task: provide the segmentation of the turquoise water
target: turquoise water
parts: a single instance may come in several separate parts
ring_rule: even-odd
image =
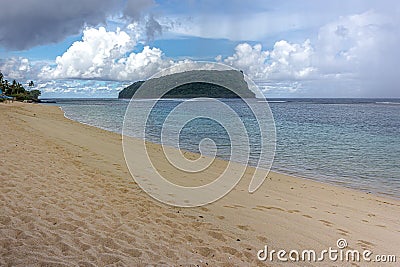
[[[269,104],[275,120],[277,139],[275,157],[272,170],[361,190],[400,198],[400,99],[271,99]],[[127,106],[129,102],[124,100],[112,100],[108,99],[86,100],[58,99],[56,104],[64,110],[67,117],[77,121],[115,132],[121,133],[123,120]],[[211,138],[217,145],[217,156],[228,160],[230,154],[229,137],[225,130],[217,123],[204,119],[199,119],[190,122],[183,128],[179,137],[180,147],[197,153],[199,142],[206,137]],[[251,143],[249,164],[255,165],[260,149],[257,144],[258,132],[254,118],[241,100],[222,100],[233,108],[245,122]],[[161,126],[166,115],[183,100],[166,100],[158,103],[153,111],[146,130],[146,139],[160,143]],[[133,128],[129,134],[135,136],[136,134]],[[219,112],[210,108],[209,113]]]

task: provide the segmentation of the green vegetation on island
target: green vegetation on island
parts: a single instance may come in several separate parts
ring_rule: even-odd
[[[27,90],[24,88],[22,84],[18,82],[14,79],[11,83],[8,80],[4,79],[4,75],[0,71],[0,87],[1,93],[0,98],[0,102],[3,102],[4,100],[11,99],[19,101],[24,101],[24,100],[28,101],[39,102],[39,99],[38,99],[41,94],[40,90],[35,89]],[[35,86],[33,81],[30,81],[28,84],[29,87],[32,88]]]
[[[144,90],[141,90],[139,95],[134,96],[140,98],[157,98],[163,90],[170,89],[162,98],[193,98],[198,97],[221,98],[255,98],[255,94],[249,89],[242,72],[231,70],[218,71],[216,70],[195,70],[163,76],[159,78],[155,78],[144,81],[138,81],[125,88],[119,93],[119,97],[124,99],[131,98],[144,83],[146,83]]]

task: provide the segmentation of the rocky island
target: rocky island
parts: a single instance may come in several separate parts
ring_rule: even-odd
[[[222,98],[255,98],[255,94],[249,89],[242,72],[231,70],[218,71],[216,70],[196,70],[192,71],[189,71],[167,75],[157,78],[150,79],[146,81],[137,81],[120,91],[118,99],[130,99],[145,82],[146,88],[134,97],[143,98],[157,98],[163,90],[167,88],[170,89],[162,98],[190,98],[199,97]]]

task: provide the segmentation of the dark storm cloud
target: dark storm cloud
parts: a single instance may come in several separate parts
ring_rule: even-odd
[[[153,40],[156,36],[157,34],[160,35],[162,34],[162,27],[157,20],[155,20],[153,16],[149,16],[149,17],[146,22],[146,33],[148,40]]]
[[[141,11],[149,8],[155,5],[155,2],[152,0],[134,0],[136,1],[130,0],[132,1],[128,1],[124,9],[123,14],[125,18],[132,21],[136,21],[140,19],[142,14],[142,12]],[[160,23],[155,19],[153,15],[149,15],[146,19],[145,28],[148,41],[149,40],[153,40],[156,35],[161,35],[162,33],[162,27]]]
[[[135,20],[139,20],[141,15],[141,11],[146,9],[154,5],[155,4],[153,0],[131,0],[127,2],[123,12],[124,17],[130,19]]]
[[[24,50],[37,45],[59,42],[69,35],[79,33],[79,31],[85,24],[90,25],[96,25],[105,21],[106,16],[111,12],[115,10],[116,1],[100,0],[12,0],[0,0],[2,9],[0,17],[0,45],[10,49]]]
[[[84,26],[94,26],[106,22],[107,17],[124,10],[124,15],[137,20],[142,10],[151,6],[154,1],[144,0],[130,0],[126,1],[120,0],[0,0],[1,11],[0,18],[0,47],[4,47],[11,50],[24,50],[35,46],[58,42],[73,34],[78,34]]]

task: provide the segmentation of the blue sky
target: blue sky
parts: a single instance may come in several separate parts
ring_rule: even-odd
[[[397,80],[397,64],[400,54],[397,48],[400,40],[400,4],[396,1],[363,1],[359,0],[339,1],[215,1],[207,0],[203,1],[103,0],[46,0],[30,1],[20,0],[10,1],[0,0],[4,11],[0,19],[0,69],[8,80],[16,79],[23,83],[33,79],[44,97],[115,97],[123,87],[137,80],[146,79],[162,69],[178,64],[183,61],[216,61],[242,70],[257,83],[267,97],[400,97],[400,91]]]

